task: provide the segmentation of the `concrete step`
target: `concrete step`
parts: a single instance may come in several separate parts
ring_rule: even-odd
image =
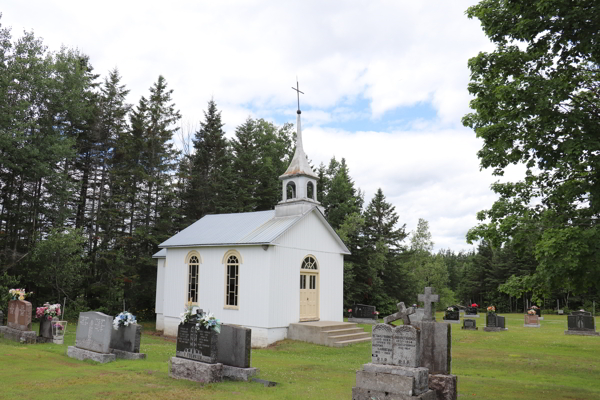
[[[355,323],[350,323],[327,321],[319,321],[315,322],[305,322],[290,324],[288,330],[288,338],[296,340],[304,341],[322,345],[339,347],[335,342],[348,342],[342,345],[352,344],[354,340],[364,341],[371,340],[370,333],[366,332]]]
[[[331,346],[333,347],[343,347],[352,344],[362,343],[371,341],[371,337],[366,337],[368,338],[361,338],[357,339],[347,340],[336,342]]]
[[[322,331],[326,331],[327,332],[341,329],[345,329],[356,328],[361,329],[363,328],[358,328],[358,324],[354,323],[341,323],[343,324],[332,325],[322,326],[318,328]]]
[[[331,336],[332,335],[349,333],[356,332],[364,332],[364,329],[362,328],[357,327],[355,328],[351,328],[341,329],[329,330],[323,331],[321,332],[326,332],[327,334]]]

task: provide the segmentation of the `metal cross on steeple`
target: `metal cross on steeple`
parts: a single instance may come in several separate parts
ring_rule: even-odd
[[[299,95],[300,93],[304,94],[303,92],[299,90],[299,86],[298,81],[297,79],[297,86],[296,88],[292,87],[293,90],[297,91],[298,103],[298,107],[297,114],[301,114],[299,103]]]
[[[410,325],[410,320],[409,315],[416,313],[414,307],[406,308],[404,302],[397,303],[398,312],[384,318],[384,323],[388,324],[399,319],[403,319],[404,325]]]

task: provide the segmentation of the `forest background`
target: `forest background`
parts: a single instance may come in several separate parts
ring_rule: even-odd
[[[153,320],[156,282],[156,261],[151,258],[160,243],[206,214],[272,210],[282,195],[278,177],[285,171],[294,152],[295,134],[293,124],[276,125],[263,119],[249,118],[227,139],[216,101],[210,100],[198,128],[185,127],[166,79],[160,75],[136,105],[126,104],[127,89],[116,68],[104,78],[94,72],[90,58],[79,51],[65,47],[51,52],[33,32],[14,39],[9,28],[0,26],[0,310],[6,306],[9,288],[22,287],[33,294],[29,300],[35,305],[66,301],[70,317],[89,309],[115,314],[126,308],[143,320]],[[398,300],[413,304],[424,286],[434,286],[441,295],[440,309],[453,304],[495,305],[501,312],[522,310],[532,302],[544,308],[555,308],[558,300],[562,309],[583,307],[589,310],[600,291],[597,281],[582,283],[585,274],[579,270],[554,273],[551,279],[543,279],[544,258],[535,249],[541,233],[530,229],[494,229],[507,218],[498,208],[514,196],[517,186],[497,186],[493,189],[505,197],[480,216],[483,223],[469,232],[469,240],[479,240],[477,251],[457,253],[450,249],[435,252],[427,221],[422,219],[410,234],[380,188],[366,205],[363,192],[355,186],[345,159],[333,159],[314,168],[319,177],[317,194],[329,222],[351,251],[344,264],[344,305],[347,310],[357,303],[374,305],[384,314],[394,312]],[[464,119],[483,138],[490,122],[485,120],[485,84],[473,84],[469,90],[480,97],[471,105],[478,112]],[[480,155],[483,164],[499,168],[509,162],[492,158],[485,146]],[[475,83],[480,66],[490,61],[482,55],[470,61]],[[484,15],[484,5],[472,8],[470,17]],[[595,259],[577,260],[579,268]],[[175,148],[174,141],[182,142],[182,149]]]

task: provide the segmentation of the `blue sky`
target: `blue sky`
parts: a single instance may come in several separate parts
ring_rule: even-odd
[[[173,92],[173,99],[183,115],[182,127],[196,127],[210,98],[216,99],[229,135],[249,116],[268,119],[278,123],[295,122],[296,94],[292,89],[298,77],[300,83],[304,148],[315,166],[332,158],[346,158],[354,183],[365,192],[367,202],[380,186],[409,232],[415,229],[419,217],[428,221],[436,249],[470,250],[464,239],[468,229],[476,224],[476,212],[491,206],[496,197],[489,188],[494,179],[489,171],[480,171],[476,151],[482,146],[473,132],[461,126],[461,117],[469,111],[467,60],[479,52],[493,49],[476,20],[466,19],[465,10],[476,1],[401,1],[307,0],[300,2],[248,0],[210,2],[106,1],[101,4],[68,0],[10,0],[3,5],[1,24],[11,27],[15,38],[24,30],[33,30],[52,51],[63,45],[77,48],[89,55],[96,72],[104,75],[117,66],[130,93],[128,101],[134,105],[162,73]],[[518,179],[520,171],[517,167],[507,172],[506,179]]]

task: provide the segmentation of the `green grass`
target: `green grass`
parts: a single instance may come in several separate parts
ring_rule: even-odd
[[[260,378],[278,382],[279,386],[266,388],[258,383],[229,382],[203,385],[193,382],[170,379],[168,375],[168,361],[175,353],[175,342],[150,334],[152,326],[145,323],[141,349],[149,358],[137,361],[118,360],[108,364],[74,360],[66,356],[67,345],[75,345],[75,325],[69,324],[64,345],[45,344],[23,345],[0,338],[0,397],[24,399],[159,399],[349,399],[355,380],[355,372],[370,360],[370,344],[362,344],[341,348],[331,348],[287,340],[267,349],[253,349],[252,354],[252,365],[260,369]],[[524,328],[522,314],[505,314],[508,331],[494,333],[483,332],[484,315],[477,320],[480,331],[462,331],[459,324],[452,324],[452,370],[458,377],[460,398],[491,399],[542,399],[546,400],[571,399],[600,399],[600,337],[566,336],[563,332],[566,328],[566,317],[545,315],[540,329]],[[370,330],[370,325],[360,325]]]

